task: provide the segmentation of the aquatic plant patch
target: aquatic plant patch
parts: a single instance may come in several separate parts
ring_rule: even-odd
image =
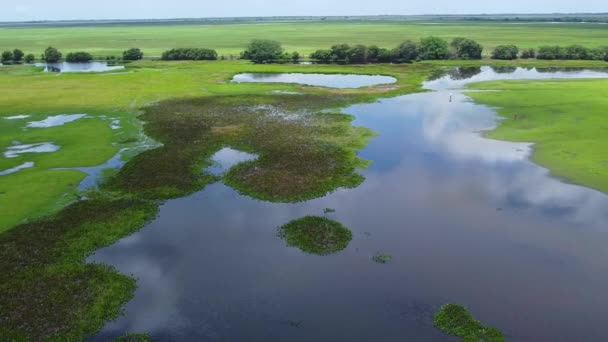
[[[285,240],[289,246],[294,246],[308,253],[322,255],[332,254],[341,251],[347,247],[352,238],[352,232],[338,222],[323,217],[309,216],[292,221],[279,228],[279,236]]]
[[[434,318],[434,325],[446,334],[456,336],[467,342],[498,342],[505,341],[505,337],[498,329],[487,326],[476,320],[472,316],[465,307],[454,304],[447,304],[441,308]]]

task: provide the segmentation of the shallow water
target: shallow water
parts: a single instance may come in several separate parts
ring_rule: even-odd
[[[16,144],[8,147],[4,153],[5,158],[14,158],[20,156],[21,154],[34,153],[47,153],[54,152],[60,149],[60,146],[54,144],[50,142],[43,142],[45,143],[25,144]]]
[[[52,127],[61,126],[67,123],[75,121],[84,117],[86,117],[86,114],[62,114],[60,115],[50,116],[45,119],[40,121],[36,121],[28,122],[27,127],[32,128],[47,128]]]
[[[100,165],[92,167],[61,168],[56,168],[53,170],[77,170],[85,173],[88,175],[81,182],[78,187],[78,190],[82,191],[91,188],[97,187],[99,182],[102,178],[104,170],[113,169],[118,169],[122,167],[125,163],[121,158],[126,149],[121,149],[117,154],[104,163]]]
[[[25,119],[30,117],[30,115],[14,115],[16,116],[4,117],[4,119],[11,120],[18,120]]]
[[[91,340],[103,341],[126,332],[149,332],[154,339],[180,341],[452,341],[432,326],[433,315],[440,306],[449,302],[467,305],[478,319],[501,329],[511,341],[596,341],[605,339],[606,286],[608,281],[608,195],[553,179],[547,170],[529,162],[530,145],[481,139],[477,131],[494,127],[498,121],[494,109],[473,103],[458,89],[466,83],[457,79],[480,72],[472,80],[510,78],[515,75],[485,68],[456,72],[425,84],[436,92],[408,95],[350,107],[344,111],[356,117],[355,125],[368,126],[380,134],[359,154],[374,163],[363,172],[367,180],[357,189],[341,189],[323,198],[296,204],[275,204],[247,198],[218,182],[188,197],[165,202],[157,219],[137,233],[95,253],[89,261],[107,263],[137,278],[139,286],[133,299],[126,306],[126,315],[106,325],[100,334]],[[307,214],[322,215],[324,207],[338,210],[328,216],[341,222],[353,232],[353,240],[343,252],[328,256],[309,255],[287,245],[277,237],[277,227]],[[393,256],[390,264],[376,264],[370,259],[379,252]],[[546,77],[536,71],[516,70],[527,78]],[[553,74],[562,77],[592,76],[594,72]]]
[[[332,88],[357,88],[385,84],[391,84],[397,82],[394,77],[378,75],[331,74],[315,74],[293,73],[270,74],[260,73],[245,73],[234,76],[232,82],[239,83],[294,83],[306,85],[327,87]]]
[[[41,66],[45,67],[44,71],[47,72],[101,72],[124,69],[124,66],[117,65],[113,66],[108,65],[106,62],[99,62],[77,63],[62,62],[58,63],[36,63],[35,66]]]
[[[205,171],[214,175],[221,175],[225,173],[237,164],[248,161],[256,160],[259,157],[256,155],[226,147],[227,148],[223,148],[214,154],[211,158],[213,165],[205,169]]]
[[[26,162],[22,164],[12,168],[2,171],[0,171],[0,176],[2,176],[14,173],[24,169],[30,168],[34,167],[34,162]]]

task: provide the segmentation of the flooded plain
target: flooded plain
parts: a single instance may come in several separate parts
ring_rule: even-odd
[[[605,339],[608,274],[608,195],[552,178],[549,171],[529,161],[532,144],[486,140],[478,132],[496,127],[498,118],[493,108],[473,103],[462,90],[471,80],[606,77],[605,73],[593,71],[541,71],[529,69],[459,68],[424,84],[429,92],[384,99],[375,103],[354,105],[343,111],[356,117],[354,125],[369,127],[380,134],[359,154],[374,163],[362,172],[367,180],[356,189],[341,189],[322,198],[296,204],[280,204],[251,199],[218,182],[188,197],[167,201],[161,208],[158,218],[137,233],[95,253],[88,261],[114,265],[120,272],[135,276],[138,286],[135,296],[126,306],[125,315],[106,325],[94,341],[104,341],[128,332],[148,332],[153,339],[179,341],[453,341],[433,327],[433,315],[445,302],[466,305],[476,318],[503,331],[510,341],[596,341]],[[339,253],[323,256],[307,254],[286,244],[277,235],[277,227],[307,215],[323,215],[326,207],[336,210],[326,216],[345,225],[354,235],[348,247]],[[380,254],[392,257],[390,263],[378,264],[371,259]],[[231,150],[225,160],[239,160]]]
[[[295,73],[281,73],[277,74],[271,73],[244,73],[234,76],[231,82],[240,83],[294,83],[312,86],[319,86],[333,88],[358,88],[370,86],[395,83],[397,80],[392,76],[373,75],[335,74],[317,74]]]

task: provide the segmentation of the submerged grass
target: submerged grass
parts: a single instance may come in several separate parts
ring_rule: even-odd
[[[324,255],[332,254],[341,251],[347,247],[352,238],[352,233],[348,229],[338,222],[323,217],[309,216],[292,221],[279,228],[279,236],[285,240],[289,246],[293,246],[297,247],[303,251],[311,254]]]
[[[484,325],[480,322],[474,319],[465,307],[454,304],[447,304],[441,308],[434,318],[434,322],[435,326],[445,333],[449,335],[460,337],[462,341],[469,342],[500,342],[505,341],[505,337],[498,329]]]
[[[608,141],[606,137],[608,126],[605,115],[608,107],[608,80],[602,79],[587,80],[541,80],[519,81],[500,81],[471,84],[470,89],[489,90],[500,90],[496,92],[472,92],[467,94],[479,103],[498,107],[498,113],[508,120],[503,120],[495,131],[487,132],[490,138],[522,142],[535,142],[533,157],[534,161],[549,168],[553,174],[570,182],[608,192],[608,159],[605,152],[608,148]]]

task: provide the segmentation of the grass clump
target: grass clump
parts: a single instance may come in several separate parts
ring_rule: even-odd
[[[324,214],[335,213],[336,211],[335,209],[331,208],[325,208],[324,210]]]
[[[378,253],[372,257],[372,260],[377,263],[384,264],[390,263],[392,260],[392,256],[390,255]]]
[[[474,319],[465,307],[454,304],[447,304],[441,308],[434,318],[434,325],[446,334],[460,337],[463,341],[470,342],[480,341],[489,342],[496,342],[505,341],[505,337],[500,331],[495,328],[483,325],[482,323]]]
[[[323,217],[307,216],[306,217],[292,221],[285,225],[279,228],[279,236],[287,241],[287,245],[297,247],[303,251],[311,254],[326,255],[335,253],[345,249],[348,245],[352,238],[352,234],[348,229],[338,222]]]

